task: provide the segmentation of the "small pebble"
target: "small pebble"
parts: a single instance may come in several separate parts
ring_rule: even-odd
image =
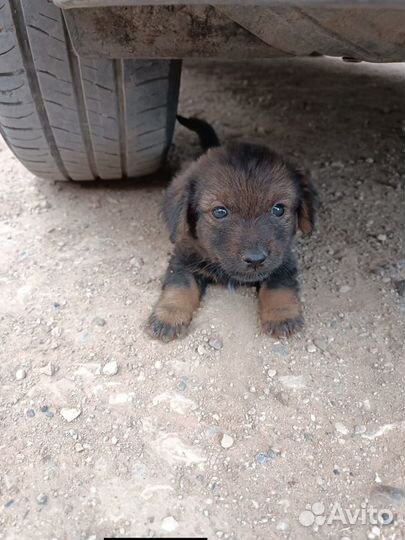
[[[111,439],[111,443],[114,445],[116,445],[118,442],[118,440],[114,435]]]
[[[43,505],[47,503],[48,499],[47,495],[43,494],[39,494],[36,498],[36,500],[39,505]]]
[[[71,422],[80,416],[81,412],[81,410],[80,409],[72,408],[62,408],[60,412],[61,416],[68,422]]]
[[[40,411],[44,413],[46,413],[49,409],[50,408],[46,405],[43,405],[40,407]]]
[[[199,345],[197,349],[198,354],[200,355],[204,355],[206,352],[206,350],[204,346],[203,345]]]
[[[315,346],[322,351],[326,351],[328,347],[328,340],[324,338],[315,338],[314,341]]]
[[[14,502],[14,499],[11,499],[7,501],[4,505],[5,508],[7,508],[11,506]]]
[[[385,242],[387,239],[387,235],[385,234],[379,234],[377,237],[377,239],[381,242]]]
[[[268,377],[273,378],[276,376],[277,372],[276,370],[272,369],[268,370],[267,373]]]
[[[175,531],[178,527],[178,523],[176,519],[172,516],[168,516],[162,520],[161,527],[161,529],[169,533]]]
[[[103,374],[110,376],[113,376],[117,374],[118,372],[118,365],[116,361],[110,361],[103,366],[102,370]]]
[[[26,412],[26,416],[31,418],[35,416],[35,411],[32,409],[28,409]]]
[[[177,389],[180,391],[185,391],[187,387],[187,385],[186,381],[182,379],[177,384]]]
[[[367,398],[362,402],[365,409],[367,410],[371,410],[372,406],[370,400]]]
[[[133,266],[138,269],[142,266],[143,266],[144,262],[142,258],[138,257],[134,257],[130,259],[129,263]]]
[[[280,453],[279,451],[273,450],[271,447],[266,454],[271,458],[269,459],[274,459],[278,457],[279,457]]]
[[[345,294],[349,292],[350,290],[351,292],[351,287],[348,285],[344,285],[340,287],[339,292],[343,294]]]
[[[307,345],[307,351],[310,353],[315,353],[317,351],[317,347],[312,343],[311,343]]]
[[[284,391],[280,391],[275,394],[275,397],[282,405],[287,406],[289,405],[289,397],[288,393]]]
[[[399,296],[404,297],[405,297],[405,279],[403,280],[396,281],[394,282],[395,288]]]
[[[356,425],[354,428],[354,433],[355,435],[359,435],[365,433],[366,431],[366,426],[362,425]]]
[[[349,430],[344,424],[340,422],[336,422],[335,424],[335,428],[337,432],[343,435],[347,435],[349,434]]]
[[[285,521],[279,521],[276,526],[276,529],[280,531],[287,531],[289,528],[289,524]]]
[[[26,378],[27,374],[27,372],[23,369],[18,369],[15,374],[15,377],[17,381],[20,381]]]
[[[260,452],[256,454],[255,459],[256,463],[260,464],[261,465],[265,464],[274,459],[278,457],[279,455],[277,452],[270,448],[268,452]]]
[[[83,452],[85,448],[84,447],[82,444],[78,443],[76,443],[75,446],[75,451],[79,453]]]
[[[96,325],[102,327],[106,325],[106,320],[100,317],[95,317],[92,322]]]
[[[367,162],[365,163],[372,164],[374,163],[374,159],[371,157],[367,157],[365,161]]]
[[[61,327],[56,326],[51,329],[51,335],[55,337],[61,337],[63,331]]]
[[[223,434],[221,441],[221,445],[224,449],[228,449],[232,447],[234,443],[234,438],[227,434]]]
[[[52,376],[55,374],[55,368],[52,363],[48,363],[47,365],[39,369],[39,371],[40,373],[51,377]]]
[[[223,342],[221,338],[219,337],[211,337],[209,340],[209,346],[215,350],[221,350],[223,347]]]

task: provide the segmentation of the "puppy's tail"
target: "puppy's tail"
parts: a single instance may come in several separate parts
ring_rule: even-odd
[[[186,118],[177,114],[177,119],[179,123],[188,129],[195,132],[198,136],[202,147],[204,151],[208,150],[209,148],[216,147],[220,146],[220,142],[218,137],[213,127],[205,121],[194,117]]]

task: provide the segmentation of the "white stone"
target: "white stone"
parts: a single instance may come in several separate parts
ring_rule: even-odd
[[[175,531],[178,527],[178,523],[176,519],[172,516],[168,516],[162,520],[161,527],[161,529],[167,532],[171,532]]]
[[[68,422],[71,422],[80,416],[81,412],[81,410],[80,409],[72,408],[62,408],[60,411],[61,416]]]
[[[15,377],[17,381],[20,381],[26,378],[27,374],[25,370],[23,369],[18,369],[15,374]]]
[[[234,443],[234,439],[229,435],[227,434],[223,434],[221,441],[221,446],[226,449],[228,449],[232,447]]]
[[[351,289],[352,288],[348,285],[344,285],[340,287],[339,292],[343,294],[348,293]]]
[[[102,369],[103,373],[104,374],[110,376],[116,375],[118,372],[118,365],[116,361],[110,361],[104,365]]]
[[[343,435],[347,435],[349,434],[349,430],[344,424],[340,422],[336,422],[335,424],[335,428],[337,432]]]

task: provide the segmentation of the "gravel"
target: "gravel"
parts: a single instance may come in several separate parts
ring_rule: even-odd
[[[104,365],[102,370],[104,375],[113,376],[117,374],[119,370],[118,363],[115,361],[110,361]]]
[[[228,449],[232,447],[234,443],[234,441],[233,437],[227,434],[223,434],[223,435],[220,442],[222,447],[225,449]]]
[[[347,435],[351,432],[350,431],[344,424],[340,422],[336,422],[335,424],[335,428],[338,433],[342,435]]]
[[[82,410],[75,408],[62,408],[60,411],[61,416],[69,423],[73,421],[78,418],[81,414]]]
[[[22,369],[18,369],[15,374],[15,377],[17,381],[20,381],[24,380],[27,376],[27,374],[26,370]]]
[[[401,280],[395,281],[394,285],[396,290],[399,295],[399,296],[404,297],[405,295],[405,279]]]
[[[93,324],[100,327],[104,327],[106,324],[106,320],[100,317],[95,317],[92,322],[93,322]]]
[[[211,348],[218,351],[222,349],[223,347],[223,342],[221,338],[219,337],[211,337],[208,342]]]
[[[162,521],[161,525],[161,529],[169,533],[174,532],[178,527],[178,523],[176,519],[172,516],[166,516]]]
[[[45,505],[48,501],[48,496],[42,493],[38,495],[37,494],[36,500],[39,505]]]

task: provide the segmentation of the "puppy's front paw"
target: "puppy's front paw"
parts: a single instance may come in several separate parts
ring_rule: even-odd
[[[162,340],[164,342],[168,342],[174,339],[184,336],[189,325],[192,319],[193,313],[198,306],[199,302],[199,292],[197,286],[194,281],[190,281],[190,286],[184,287],[166,286],[163,291],[160,298],[148,321],[149,330],[152,336]]]
[[[274,320],[262,321],[262,327],[264,332],[274,337],[279,338],[289,337],[298,332],[303,328],[304,324],[304,320],[302,315],[297,316],[299,317],[293,319],[279,320]]]
[[[264,332],[278,338],[289,337],[303,328],[304,322],[301,310],[301,305],[295,290],[290,288],[269,288],[264,284],[259,292],[259,304],[261,324]]]
[[[182,337],[185,335],[191,320],[190,314],[177,308],[163,308],[158,306],[158,308],[149,316],[148,325],[149,331],[152,336],[161,340],[166,343],[178,338]]]

